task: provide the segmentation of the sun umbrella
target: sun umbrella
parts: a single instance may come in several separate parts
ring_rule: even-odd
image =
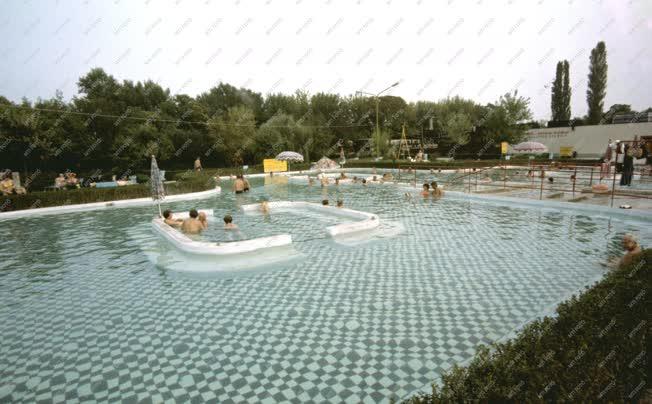
[[[533,154],[546,153],[549,149],[543,144],[538,142],[526,141],[528,142],[523,142],[516,145],[512,147],[512,152],[518,154]]]
[[[302,162],[304,161],[304,157],[300,154],[296,152],[290,151],[284,151],[277,155],[275,159],[278,160],[282,161],[295,162]]]
[[[340,167],[336,162],[324,156],[322,158],[312,165],[311,169],[316,170],[321,170],[336,169]]]
[[[158,206],[160,216],[162,216],[160,204],[160,201],[165,198],[165,191],[163,183],[161,174],[159,169],[154,155],[152,155],[151,164],[150,179],[151,191],[152,199],[156,201]]]
[[[303,156],[300,154],[296,152],[290,151],[284,151],[277,155],[275,159],[281,161],[287,161],[288,163],[288,171],[290,171],[289,164],[291,162],[303,162],[304,160]],[[290,199],[291,189],[291,185],[288,181],[288,196]]]

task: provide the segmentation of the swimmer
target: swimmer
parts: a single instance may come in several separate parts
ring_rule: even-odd
[[[420,194],[421,196],[426,197],[430,196],[430,192],[429,188],[430,188],[429,184],[425,183],[423,185],[423,189]]]
[[[198,215],[198,219],[201,224],[203,229],[207,229],[208,227],[208,225],[207,216],[205,212],[200,212]]]
[[[359,177],[355,176],[353,178],[353,183],[357,183],[358,182],[358,178]]]
[[[269,214],[270,212],[268,201],[264,200],[261,203],[260,209],[263,214]]]
[[[323,175],[320,180],[321,186],[324,187],[325,187],[329,185],[329,178],[327,176]]]
[[[338,186],[339,186],[339,184],[340,178],[335,178],[335,185]]]
[[[379,181],[377,180],[377,176],[375,174],[372,178],[373,183],[374,182],[375,182]]]
[[[622,245],[626,252],[624,256],[620,259],[620,265],[629,265],[636,256],[642,252],[641,248],[634,236],[630,234],[626,234],[623,238]]]
[[[346,179],[348,178],[345,173],[346,172],[342,172],[340,175],[341,180],[342,179]]]
[[[327,206],[329,205],[329,201],[327,199],[323,199],[325,200],[322,200],[322,204],[323,206]]]
[[[343,208],[343,200],[339,199],[338,201],[337,199],[337,207],[339,208]]]
[[[432,181],[430,185],[431,185],[431,193],[433,197],[442,197],[444,193],[444,191],[440,188],[438,188],[438,185],[436,181]]]
[[[228,214],[226,215],[225,215],[223,219],[225,224],[224,225],[224,229],[227,230],[238,229],[238,227],[236,224],[232,223],[233,221],[232,216]]]
[[[189,218],[183,221],[181,225],[181,229],[183,233],[190,234],[196,234],[200,233],[204,228],[202,223],[198,219],[199,214],[196,209],[191,209],[189,212]]]
[[[366,179],[362,179],[362,181],[361,181],[364,187],[365,186],[367,185],[367,183]]]
[[[171,210],[165,210],[163,213],[164,223],[172,227],[179,228],[180,228],[184,220],[180,219],[174,219]]]
[[[314,179],[313,178],[309,176],[308,179],[308,184],[309,186],[313,186],[314,183]]]
[[[245,192],[248,188],[248,183],[243,179],[242,175],[238,174],[233,184],[233,190],[236,194],[240,194]]]

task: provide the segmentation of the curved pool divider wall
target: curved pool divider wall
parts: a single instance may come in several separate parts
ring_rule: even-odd
[[[376,214],[344,208],[340,208],[302,201],[277,201],[267,203],[271,212],[277,209],[287,210],[292,209],[307,209],[322,213],[327,213],[336,216],[343,216],[357,221],[345,223],[329,226],[325,228],[326,232],[332,237],[340,236],[358,232],[372,230],[378,227],[380,223],[379,218]],[[254,204],[244,205],[240,208],[246,213],[260,212],[261,204]]]
[[[197,241],[193,240],[178,230],[164,223],[163,219],[155,217],[152,222],[152,227],[176,248],[186,254],[204,256],[229,256],[274,248],[291,245],[292,241],[291,235],[285,234],[239,241],[227,242],[217,242]],[[176,218],[188,218],[188,213],[186,212],[172,213]],[[213,210],[199,210],[199,212],[204,212],[211,217],[213,216]],[[220,270],[217,266],[214,270]]]
[[[150,197],[145,198],[140,198],[110,201],[49,207],[19,210],[6,212],[0,212],[0,220],[36,216],[88,211],[116,208],[147,206],[155,206],[156,202]],[[221,193],[221,187],[218,186],[213,189],[199,192],[173,195],[166,196],[161,202],[163,204],[170,202],[196,200],[208,198]],[[60,193],[66,191],[56,191]]]

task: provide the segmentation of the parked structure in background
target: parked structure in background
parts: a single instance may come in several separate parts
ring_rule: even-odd
[[[602,157],[610,140],[633,141],[637,135],[639,140],[644,141],[652,140],[652,122],[638,122],[619,125],[595,125],[571,127],[564,127],[533,129],[528,130],[526,134],[526,140],[542,143],[547,146],[549,151],[554,154],[554,157],[559,157],[560,153],[565,154],[576,152],[579,159],[596,159]]]

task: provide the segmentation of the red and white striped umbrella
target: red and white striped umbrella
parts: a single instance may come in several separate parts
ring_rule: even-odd
[[[512,147],[512,152],[519,154],[531,154],[544,153],[548,152],[548,148],[544,144],[537,142],[530,141],[526,141],[518,144]]]

